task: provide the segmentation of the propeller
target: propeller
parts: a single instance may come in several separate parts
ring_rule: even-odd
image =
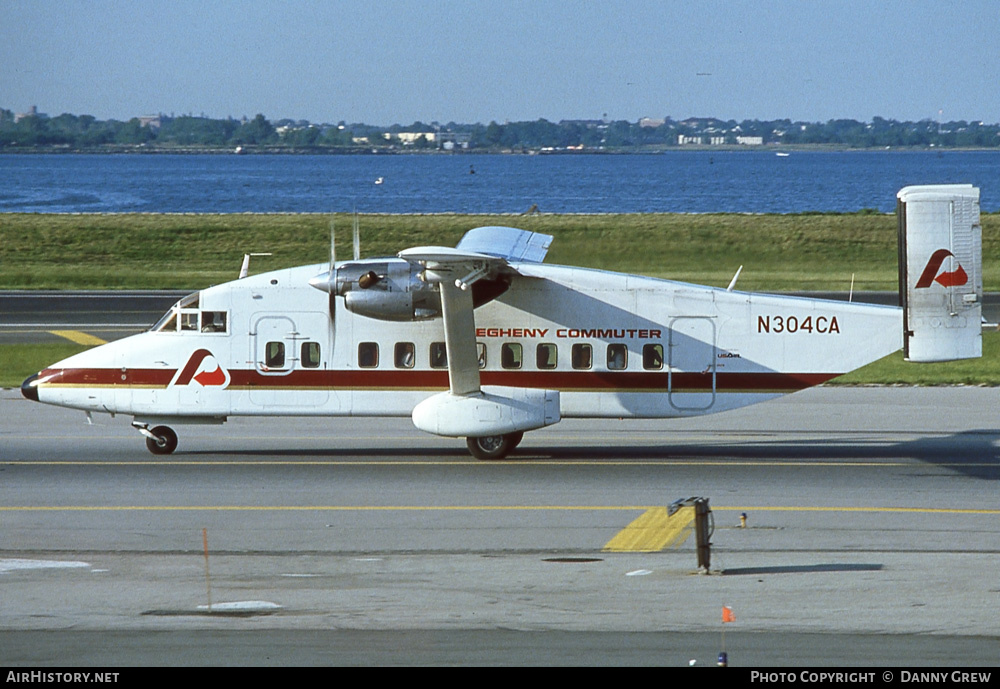
[[[360,259],[360,242],[359,219],[355,208],[353,219],[353,257],[356,262]]]

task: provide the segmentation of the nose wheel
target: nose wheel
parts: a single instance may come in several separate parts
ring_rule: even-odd
[[[146,426],[134,425],[141,434],[145,436],[147,449],[153,454],[158,455],[168,455],[174,452],[178,443],[178,438],[176,432],[168,426],[157,426],[151,429]]]

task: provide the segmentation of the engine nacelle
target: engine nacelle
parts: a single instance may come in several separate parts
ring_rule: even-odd
[[[422,269],[404,260],[387,258],[347,262],[340,264],[332,272],[318,276],[309,282],[312,286],[327,292],[331,295],[331,314],[334,307],[333,299],[338,295],[344,298],[346,308],[354,313],[381,320],[398,321],[409,321],[435,318],[441,314],[440,296],[435,285],[422,281],[419,276]]]
[[[345,307],[353,313],[381,320],[396,321],[410,321],[427,319],[440,316],[440,295],[435,291],[428,289],[409,291],[394,291],[374,288],[375,289],[357,289],[349,291],[344,295]]]
[[[330,294],[332,315],[335,297],[343,296],[346,309],[354,313],[379,320],[398,321],[412,321],[436,318],[441,315],[441,300],[437,285],[421,280],[422,266],[400,259],[385,258],[354,261],[339,264],[334,271],[319,275],[310,280],[310,285]],[[501,275],[490,279],[481,279],[472,285],[473,305],[477,308],[503,294],[510,286],[510,277]]]

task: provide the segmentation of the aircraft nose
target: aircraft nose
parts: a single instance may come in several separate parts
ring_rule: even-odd
[[[39,401],[39,397],[37,387],[33,384],[40,375],[36,373],[23,381],[21,385],[21,391],[23,396],[28,399],[34,401]]]

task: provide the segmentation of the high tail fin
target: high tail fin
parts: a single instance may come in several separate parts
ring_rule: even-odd
[[[982,300],[980,190],[970,185],[907,186],[898,192],[899,250],[899,283],[901,304],[903,308],[904,355],[907,361],[928,362],[975,358],[982,356]]]

